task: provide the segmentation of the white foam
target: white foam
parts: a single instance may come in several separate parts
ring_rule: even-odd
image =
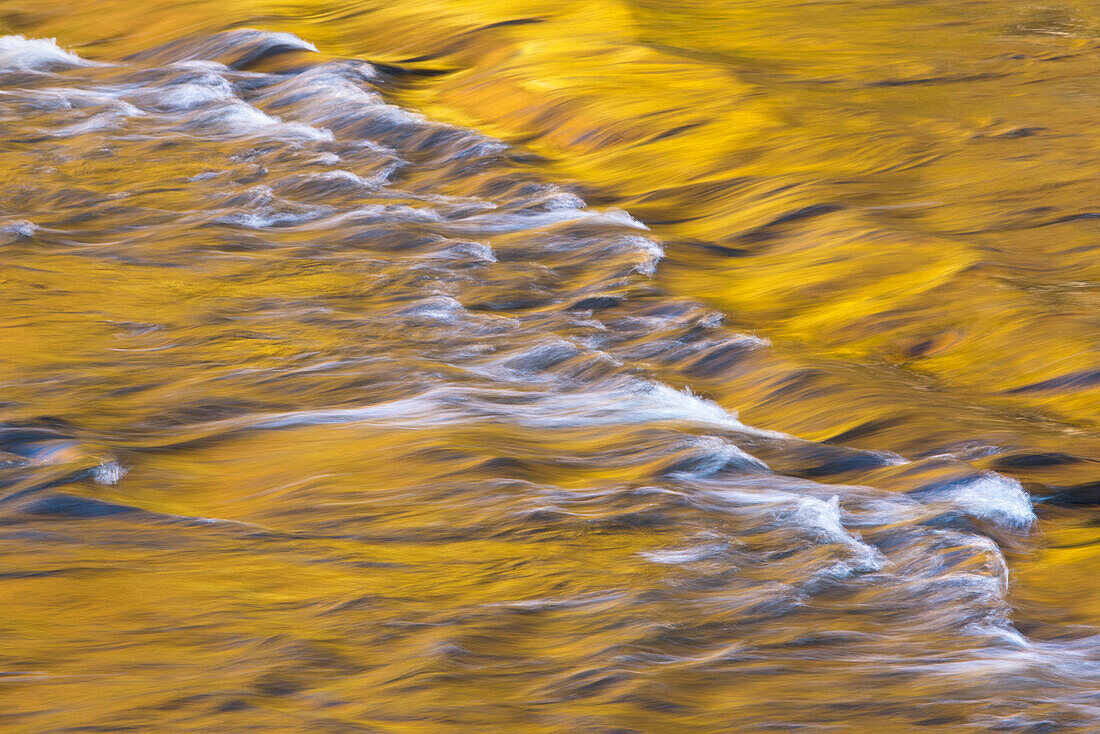
[[[230,71],[228,66],[220,62],[209,60],[189,59],[170,63],[168,68],[192,69],[204,71],[215,71],[217,72]]]
[[[373,188],[379,182],[366,179],[358,174],[342,169],[336,169],[309,175],[312,180],[337,183],[350,183],[365,188]]]
[[[450,245],[441,250],[436,254],[447,257],[468,257],[486,263],[498,262],[491,247],[485,243],[475,242],[458,242],[458,243]]]
[[[424,207],[412,207],[401,204],[370,204],[336,214],[326,220],[326,224],[333,227],[346,223],[354,225],[371,223],[380,221],[436,222],[443,220],[442,215],[435,211]]]
[[[202,118],[199,130],[218,135],[253,135],[262,134],[267,137],[295,140],[324,141],[334,140],[330,131],[297,122],[285,122],[241,101],[235,101],[215,108]]]
[[[359,424],[377,424],[398,428],[413,428],[453,422],[461,417],[456,411],[447,408],[440,400],[437,392],[432,391],[425,394],[364,407],[308,411],[296,411],[270,415],[254,423],[255,427],[272,428],[326,424],[352,423]]]
[[[711,401],[696,396],[687,390],[678,390],[661,383],[639,380],[632,380],[595,389],[553,393],[528,404],[508,404],[508,418],[529,426],[548,429],[577,428],[610,425],[628,425],[655,422],[680,422],[765,436],[784,436],[777,433],[749,427],[738,421],[734,414]]]
[[[971,516],[990,520],[1011,527],[1029,527],[1036,519],[1029,496],[1017,480],[991,472],[986,472],[979,477],[952,485],[945,489],[935,493],[934,500],[949,502]]]
[[[58,87],[45,90],[17,90],[5,93],[17,97],[25,104],[36,109],[55,111],[59,110],[106,108],[125,115],[134,116],[141,114],[140,110],[119,98],[123,90],[106,88],[88,90]]]
[[[14,98],[34,109],[52,111],[72,109],[73,105],[70,100],[63,95],[54,90],[38,91],[32,94],[27,90],[18,90],[14,91],[0,91],[1,96]]]
[[[277,93],[297,93],[309,97],[326,96],[344,106],[352,104],[375,106],[382,104],[382,97],[374,91],[360,85],[339,70],[333,70],[324,66],[318,66],[303,72],[274,87]]]
[[[641,556],[653,563],[668,565],[678,565],[700,561],[716,556],[724,549],[722,545],[716,544],[710,544],[680,549],[670,549],[642,552]]]
[[[283,109],[293,109],[296,117],[314,123],[338,128],[342,125],[378,118],[398,124],[426,125],[425,119],[419,114],[385,103],[377,93],[349,78],[346,69],[335,70],[321,66],[296,75],[273,87],[260,98]]]
[[[116,461],[108,461],[96,467],[92,471],[92,477],[95,482],[105,486],[114,486],[128,473],[128,469]]]
[[[264,45],[270,47],[276,46],[312,52],[320,52],[314,44],[288,32],[279,32],[261,31],[253,29],[245,29],[239,32],[263,36],[265,41]]]
[[[118,110],[114,109],[94,115],[80,122],[57,129],[51,133],[51,137],[70,137],[116,129],[122,126],[129,117],[144,114],[139,110],[126,104],[127,109]]]
[[[271,227],[285,227],[315,220],[327,214],[328,208],[315,208],[295,211],[264,207],[253,211],[232,212],[212,220],[217,223],[233,225],[251,229],[263,229]]]
[[[357,208],[351,214],[365,220],[380,218],[387,219],[398,219],[413,222],[435,222],[442,221],[443,217],[438,211],[424,207],[412,207],[405,205],[385,204],[387,205],[370,205]]]
[[[635,267],[635,271],[646,276],[654,275],[658,263],[665,255],[664,249],[658,241],[649,238],[640,236],[633,236],[626,239],[626,244],[634,249],[642,255],[644,260]]]
[[[301,411],[263,416],[253,424],[260,427],[278,427],[324,423],[381,424],[395,427],[476,422],[486,420],[512,422],[534,428],[550,430],[673,421],[687,422],[760,435],[779,436],[784,435],[747,427],[718,405],[658,383],[636,381],[603,390],[545,394],[514,390],[484,391],[437,388],[414,397],[361,407],[313,411]],[[458,311],[453,307],[444,307],[433,314],[447,319]]]
[[[434,295],[402,310],[400,313],[405,316],[425,320],[448,322],[452,322],[465,310],[461,303],[452,297],[444,295]]]
[[[825,542],[841,544],[853,550],[855,564],[854,569],[860,571],[872,571],[882,569],[885,559],[880,552],[852,535],[842,524],[839,497],[834,495],[828,502],[812,497],[800,498],[792,511],[788,514],[787,518]]]
[[[0,224],[0,234],[5,235],[9,241],[30,238],[38,231],[39,227],[32,222],[25,220],[12,220]]]
[[[587,205],[585,201],[576,195],[565,191],[553,191],[542,204],[547,210],[573,209],[572,210],[585,208]]]
[[[986,620],[972,623],[963,628],[964,633],[993,639],[1008,646],[1022,650],[1030,650],[1034,644],[1006,621],[997,621]]]
[[[57,69],[96,66],[100,64],[83,59],[58,47],[54,39],[28,39],[20,35],[0,36],[0,71],[48,71]]]
[[[579,209],[569,209],[563,208],[543,212],[475,215],[459,221],[449,223],[449,228],[459,232],[467,232],[472,231],[488,233],[501,232],[516,232],[540,228],[573,221],[590,221],[596,223],[613,224],[643,230],[649,230],[645,225],[619,210],[598,211],[585,208]]]
[[[340,156],[331,152],[325,152],[306,162],[310,164],[333,166],[342,163]]]
[[[509,150],[508,145],[498,140],[482,137],[477,139],[471,144],[453,150],[452,154],[446,156],[445,160],[455,160],[485,158],[499,155]]]
[[[187,111],[213,102],[230,100],[235,97],[232,86],[227,80],[215,74],[210,74],[200,79],[170,86],[153,101],[156,107],[172,111]]]
[[[759,337],[754,334],[737,334],[725,340],[726,343],[740,346],[748,348],[763,348],[772,346],[772,342],[768,339],[764,337]]]
[[[693,479],[709,476],[733,464],[743,470],[751,470],[769,472],[770,468],[764,462],[749,454],[726,439],[716,436],[693,436],[690,440],[691,447],[699,452],[700,456],[690,471],[674,472],[668,476],[675,479]]]
[[[622,399],[620,411],[634,418],[633,422],[672,420],[681,420],[735,430],[750,430],[755,433],[771,435],[782,435],[756,429],[750,429],[738,420],[735,414],[712,401],[695,395],[686,389],[678,390],[664,384],[644,382],[632,387]]]

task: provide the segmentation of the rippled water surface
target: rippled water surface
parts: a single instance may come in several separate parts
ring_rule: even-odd
[[[140,7],[131,1],[0,3],[0,264],[0,731],[671,732],[825,731],[1094,732],[1100,729],[1100,477],[1097,253],[1100,248],[1100,17],[1090,3],[629,1],[383,2],[205,0]]]

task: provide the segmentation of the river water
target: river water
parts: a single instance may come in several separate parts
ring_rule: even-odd
[[[0,730],[15,732],[688,732],[811,731],[1094,732],[1100,729],[1100,498],[1098,261],[1100,18],[1088,3],[882,2],[381,2],[205,0],[140,8],[130,0],[0,2],[0,409]]]

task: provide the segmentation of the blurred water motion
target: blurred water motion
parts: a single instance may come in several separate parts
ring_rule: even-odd
[[[1100,14],[1087,2],[665,2],[378,2],[226,0],[142,5],[126,0],[0,3],[0,546],[0,730],[16,732],[118,731],[609,732],[823,731],[1094,732],[1100,727],[1100,529],[1098,297]]]

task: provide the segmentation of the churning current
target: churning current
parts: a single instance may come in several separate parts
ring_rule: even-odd
[[[512,732],[922,731],[1095,732],[1100,718],[1100,640],[1089,626],[1016,619],[1008,570],[1034,542],[1034,502],[1016,480],[952,455],[914,457],[815,442],[753,426],[692,387],[696,377],[769,352],[768,340],[727,327],[716,312],[653,281],[663,244],[629,212],[593,206],[530,166],[527,154],[471,130],[438,123],[385,101],[386,69],[328,56],[265,72],[262,61],[313,46],[291,34],[238,30],[166,44],[111,64],[86,60],[43,38],[0,38],[0,262],[4,318],[0,370],[0,728],[14,732]]]

